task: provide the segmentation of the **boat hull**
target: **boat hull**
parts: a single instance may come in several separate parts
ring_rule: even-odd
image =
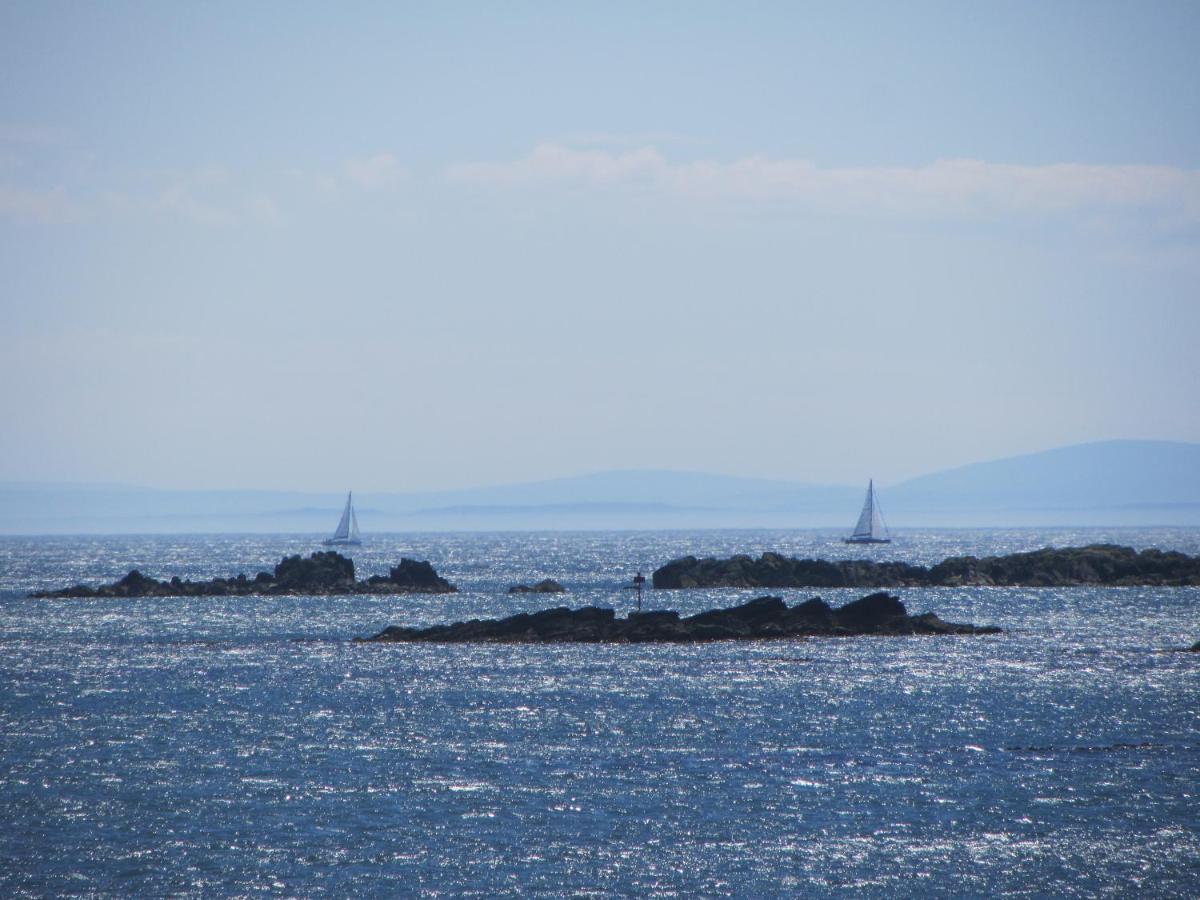
[[[886,544],[891,543],[891,538],[844,538],[842,542],[849,544]]]
[[[362,541],[357,539],[328,539],[321,542],[325,546],[357,546],[362,544]]]

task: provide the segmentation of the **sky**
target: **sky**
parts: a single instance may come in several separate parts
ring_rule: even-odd
[[[2,3],[0,17],[0,481],[115,482],[178,488],[432,490],[634,468],[693,470],[821,483],[892,482],[951,466],[1112,437],[1200,441],[1200,5],[1193,3],[259,3]]]

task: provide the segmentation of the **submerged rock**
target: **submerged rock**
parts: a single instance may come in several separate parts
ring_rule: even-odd
[[[833,561],[789,558],[766,552],[756,559],[744,554],[725,559],[686,557],[669,562],[653,573],[652,581],[654,588],[741,587],[785,588],[801,587],[1006,586],[1137,585],[1200,585],[1200,557],[1151,549],[1138,552],[1131,548],[1113,545],[1092,545],[1080,548],[1048,548],[1037,551],[982,558],[967,556],[949,558],[931,568],[899,562],[876,562],[868,560]]]
[[[405,593],[455,593],[456,588],[438,575],[430,563],[404,559],[385,576],[373,576],[365,581],[356,581],[354,561],[334,551],[318,551],[305,558],[298,555],[283,558],[272,573],[260,572],[252,579],[243,574],[228,579],[220,578],[200,582],[186,581],[176,576],[167,581],[160,581],[146,576],[136,569],[115,583],[94,588],[82,585],[51,591],[34,592],[29,596],[46,598],[136,597],[151,596],[233,596],[260,594],[277,595],[325,595],[367,593],[380,594]]]
[[[553,579],[548,578],[531,585],[519,584],[509,588],[507,593],[565,593],[566,589],[559,583]]]
[[[735,607],[711,610],[681,619],[677,611],[648,611],[617,619],[613,610],[588,606],[577,610],[561,607],[494,620],[474,620],[424,628],[390,627],[359,642],[489,642],[541,643],[556,642],[693,642],[734,639],[792,638],[825,635],[999,634],[999,627],[946,623],[932,614],[910,616],[899,598],[880,592],[834,609],[818,597],[789,608],[780,597],[766,596]]]

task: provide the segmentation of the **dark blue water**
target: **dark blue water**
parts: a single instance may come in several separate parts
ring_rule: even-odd
[[[453,596],[45,601],[22,597],[30,588],[117,577],[135,565],[149,574],[202,577],[268,568],[284,553],[313,550],[309,538],[214,537],[0,539],[0,895],[614,895],[981,895],[986,894],[1195,896],[1200,874],[1200,656],[1163,651],[1200,640],[1200,589],[931,589],[900,592],[910,609],[1009,629],[1000,637],[836,639],[680,646],[363,646],[345,640],[383,627],[505,614],[561,600],[505,594],[510,584],[553,575],[572,590],[563,603],[630,606],[622,580],[683,553],[780,552],[828,556],[864,553],[817,532],[667,533],[378,536],[354,553],[361,575],[382,572],[402,554],[429,559],[464,592]],[[998,552],[1101,540],[1200,551],[1200,530],[1131,531],[975,531],[910,533],[875,554],[927,563],[957,552]],[[650,602],[687,612],[741,601],[761,591],[654,592]],[[840,603],[862,592],[833,592],[826,598]],[[787,591],[789,603],[812,592]]]

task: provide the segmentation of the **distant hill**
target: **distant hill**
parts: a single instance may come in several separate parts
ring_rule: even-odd
[[[1027,455],[973,464],[920,477],[887,488],[889,510],[914,514],[941,511],[1023,511],[1176,510],[1200,507],[1200,444],[1125,440],[1076,445]]]
[[[485,508],[554,507],[561,509],[581,505],[642,505],[691,510],[792,510],[810,508],[838,507],[858,489],[846,487],[667,470],[617,470],[561,479],[430,494],[393,495],[390,501],[423,513],[433,513],[448,507],[470,507],[478,511]]]
[[[631,470],[605,472],[569,478],[441,492],[356,494],[358,515],[365,533],[409,530],[602,529],[716,527],[850,527],[857,515],[866,484],[824,485],[687,472]],[[878,485],[882,508],[891,527],[1039,525],[1200,525],[1200,444],[1147,441],[1111,441],[1063,448],[947,470],[892,485]],[[178,532],[327,532],[335,526],[345,494],[268,491],[167,491],[119,485],[0,484],[0,534]]]

